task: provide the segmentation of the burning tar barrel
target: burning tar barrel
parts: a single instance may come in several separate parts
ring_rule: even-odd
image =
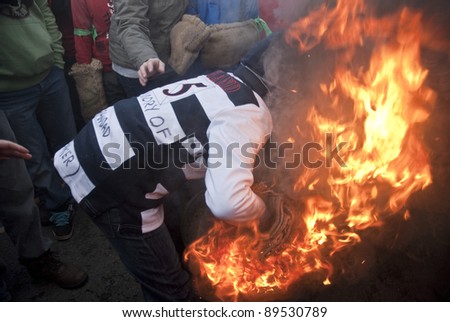
[[[187,247],[184,257],[192,274],[197,290],[203,298],[210,300],[267,300],[276,293],[280,285],[285,288],[289,285],[288,280],[293,276],[287,276],[283,270],[286,266],[282,262],[289,259],[282,254],[295,244],[295,240],[302,237],[306,231],[306,227],[303,221],[299,220],[301,213],[300,208],[289,198],[272,190],[259,188],[257,193],[265,202],[268,209],[268,215],[260,221],[244,226],[237,226],[215,219],[206,205],[203,192],[196,195],[188,204],[182,218],[181,227],[183,240]]]

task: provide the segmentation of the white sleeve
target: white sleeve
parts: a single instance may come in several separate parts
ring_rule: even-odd
[[[263,100],[258,97],[259,107],[253,104],[241,105],[221,113],[212,120],[207,133],[209,141],[208,158],[208,165],[205,177],[206,190],[205,197],[207,205],[215,217],[237,224],[251,221],[260,217],[265,211],[265,203],[250,189],[254,182],[253,173],[254,162],[256,155],[267,140],[272,130],[272,118]]]

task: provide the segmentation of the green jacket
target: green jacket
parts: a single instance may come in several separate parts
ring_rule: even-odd
[[[114,11],[112,16],[109,36],[110,54],[112,62],[120,66],[135,70],[138,70],[141,65],[150,58],[158,58],[167,63],[170,56],[170,32],[173,27],[181,18],[184,13],[187,6],[187,0],[114,0]]]
[[[52,67],[55,65],[63,69],[64,67],[63,55],[64,51],[61,41],[61,35],[56,24],[55,19],[47,3],[47,0],[34,0],[34,4],[28,7],[19,0],[18,5],[12,6],[4,4],[0,4],[0,92],[13,91],[28,88],[37,84],[43,80],[48,74]]]

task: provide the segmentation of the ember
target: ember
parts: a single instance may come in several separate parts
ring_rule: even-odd
[[[411,194],[428,186],[432,183],[428,154],[422,143],[419,126],[427,120],[436,100],[436,94],[424,84],[429,72],[420,65],[420,51],[423,27],[420,12],[405,8],[382,17],[372,14],[363,0],[341,0],[333,8],[324,5],[293,24],[284,34],[287,44],[298,47],[299,56],[304,55],[319,47],[334,53],[333,77],[329,82],[317,84],[322,97],[316,98],[319,103],[309,106],[307,121],[309,125],[308,134],[302,129],[302,137],[326,147],[326,134],[331,133],[336,143],[344,143],[338,153],[344,164],[327,164],[317,169],[305,168],[292,188],[304,197],[297,202],[304,207],[295,214],[298,218],[298,232],[283,244],[283,249],[266,257],[258,256],[264,250],[258,240],[264,239],[256,226],[246,232],[217,221],[205,236],[190,244],[184,256],[198,276],[198,287],[205,297],[227,301],[281,299],[290,286],[309,273],[321,273],[324,286],[333,283],[333,255],[361,241],[361,232],[372,227],[381,227],[386,219],[393,215],[401,215],[406,221],[410,216],[405,206]],[[370,58],[366,64],[356,64],[362,49],[370,50]],[[320,156],[326,160],[331,151],[323,149]],[[292,132],[296,132],[299,126],[292,124]],[[289,142],[296,141],[289,136]]]

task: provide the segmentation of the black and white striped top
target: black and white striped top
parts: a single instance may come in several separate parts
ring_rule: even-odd
[[[265,211],[264,203],[249,189],[253,183],[252,169],[255,156],[266,141],[272,129],[272,121],[267,106],[259,96],[233,75],[220,71],[215,73],[177,82],[148,92],[138,97],[121,101],[97,114],[94,119],[83,128],[74,140],[57,152],[54,159],[56,169],[71,189],[73,196],[88,213],[94,216],[114,207],[121,208],[128,217],[121,219],[132,226],[138,226],[143,233],[156,229],[163,221],[162,198],[185,180],[204,177],[207,190],[205,197],[208,205],[214,215],[225,220],[240,222],[255,219]]]

